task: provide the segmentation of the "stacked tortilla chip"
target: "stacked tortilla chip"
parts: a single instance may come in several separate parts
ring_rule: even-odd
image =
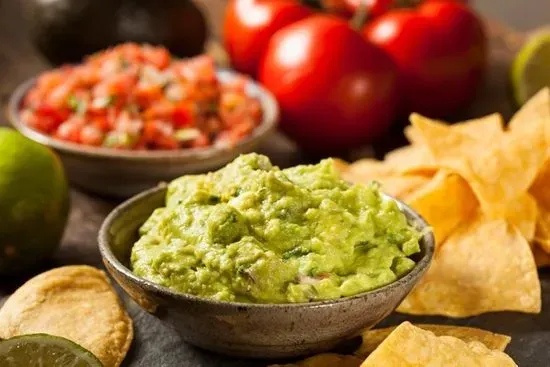
[[[515,363],[504,351],[511,339],[507,335],[496,334],[485,330],[465,327],[438,325],[413,325],[408,322],[404,322],[396,327],[364,331],[362,335],[363,343],[353,355],[342,355],[331,353],[320,354],[292,364],[282,365],[273,365],[269,367],[332,367],[336,366],[345,367],[409,367],[418,366],[447,367],[451,366],[518,367]]]
[[[384,161],[361,160],[351,164],[341,163],[339,167],[344,178],[352,182],[378,181],[382,186],[382,190],[405,201],[423,216],[433,228],[437,244],[432,266],[424,277],[399,307],[397,311],[414,314],[436,314],[454,317],[465,317],[493,311],[515,311],[538,313],[541,307],[541,294],[537,268],[550,264],[550,91],[547,87],[533,97],[512,119],[506,129],[500,115],[496,114],[451,125],[413,114],[405,133],[411,144],[388,154]]]

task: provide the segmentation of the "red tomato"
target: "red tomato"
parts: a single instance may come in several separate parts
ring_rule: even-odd
[[[84,120],[80,117],[75,116],[62,123],[57,129],[55,136],[59,139],[69,141],[76,143],[80,143],[80,135],[83,128],[85,124]]]
[[[93,125],[88,125],[83,127],[80,133],[80,142],[87,145],[98,146],[102,144],[105,135],[100,129]]]
[[[170,64],[171,57],[168,51],[164,48],[156,47],[145,45],[142,49],[143,57],[145,61],[152,64],[160,69],[164,69]]]
[[[231,0],[227,6],[224,23],[224,45],[230,57],[233,67],[238,71],[255,76],[260,59],[271,36],[278,30],[289,24],[293,23],[312,14],[311,10],[301,5],[297,1],[287,0]]]
[[[184,104],[180,104],[174,108],[172,117],[173,123],[175,128],[182,128],[188,126],[192,123],[194,117],[193,112],[189,106]]]
[[[433,117],[443,117],[451,114],[463,107],[473,98],[483,76],[486,64],[486,40],[482,24],[475,14],[466,6],[454,1],[432,0],[413,10],[395,10],[376,19],[363,30],[366,38],[386,50],[396,61],[402,74],[403,86],[402,94],[405,105],[406,112],[417,112]]]
[[[271,40],[260,66],[259,79],[276,97],[281,109],[281,129],[306,149],[325,152],[349,148],[355,145],[369,142],[387,129],[393,120],[397,97],[396,83],[397,79],[396,69],[390,57],[378,48],[367,42],[342,19],[324,15],[316,15],[288,26],[276,33]]]

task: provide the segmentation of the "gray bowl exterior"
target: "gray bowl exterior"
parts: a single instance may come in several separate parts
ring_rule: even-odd
[[[205,349],[227,355],[254,358],[278,358],[295,357],[330,350],[344,340],[358,335],[361,331],[371,328],[391,313],[405,297],[427,269],[431,261],[434,247],[433,235],[427,231],[421,242],[422,253],[418,254],[416,267],[409,273],[392,284],[370,292],[333,301],[316,302],[301,304],[254,304],[219,302],[175,292],[134,275],[128,268],[130,251],[137,238],[137,230],[155,208],[163,206],[166,188],[162,186],[143,193],[123,203],[110,214],[103,224],[99,234],[99,244],[104,263],[108,271],[116,281],[139,305],[174,327],[186,342]],[[409,221],[423,231],[427,226],[423,219],[402,203],[398,202]]]
[[[239,155],[257,150],[258,146],[275,129],[279,114],[277,102],[270,92],[254,82],[248,83],[246,93],[259,99],[262,105],[264,116],[262,123],[246,138],[233,147],[223,148],[190,149],[174,151],[125,151],[91,147],[60,141],[33,129],[20,121],[19,112],[22,100],[28,91],[35,83],[35,79],[31,79],[19,86],[11,96],[8,107],[8,114],[11,124],[24,135],[55,150],[62,160],[69,179],[72,184],[90,192],[107,196],[125,198],[185,174],[195,174],[218,169],[233,160]],[[217,75],[222,82],[236,78],[237,74],[228,70],[218,70]]]

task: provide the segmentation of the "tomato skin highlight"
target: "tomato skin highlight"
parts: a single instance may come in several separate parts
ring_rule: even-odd
[[[227,6],[224,20],[223,39],[224,46],[230,56],[232,65],[235,70],[256,77],[259,63],[268,42],[275,32],[286,26],[313,14],[312,10],[292,0],[231,0]]]
[[[401,9],[388,12],[367,25],[363,31],[366,39],[384,49],[396,62],[402,76],[403,113],[417,112],[435,118],[448,116],[459,111],[473,99],[485,73],[487,61],[487,41],[482,23],[472,10],[465,5],[455,1],[443,0],[432,0],[421,4],[417,9]]]
[[[390,57],[377,47],[365,41],[363,37],[349,26],[346,21],[333,16],[316,15],[287,26],[272,37],[260,66],[259,79],[277,98],[281,111],[280,127],[286,134],[307,150],[312,151],[332,152],[351,148],[361,144],[368,143],[385,132],[393,121],[398,100],[398,77],[396,68]]]

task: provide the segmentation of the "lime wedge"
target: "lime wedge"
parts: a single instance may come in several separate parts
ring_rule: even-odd
[[[522,105],[541,89],[546,86],[550,86],[550,30],[546,29],[530,37],[514,59],[511,70],[511,79],[515,102],[520,106]]]
[[[102,367],[102,363],[90,352],[77,344],[67,339],[55,336],[44,334],[30,334],[11,338],[0,342],[0,366],[5,367],[27,367],[31,366],[52,367]]]

